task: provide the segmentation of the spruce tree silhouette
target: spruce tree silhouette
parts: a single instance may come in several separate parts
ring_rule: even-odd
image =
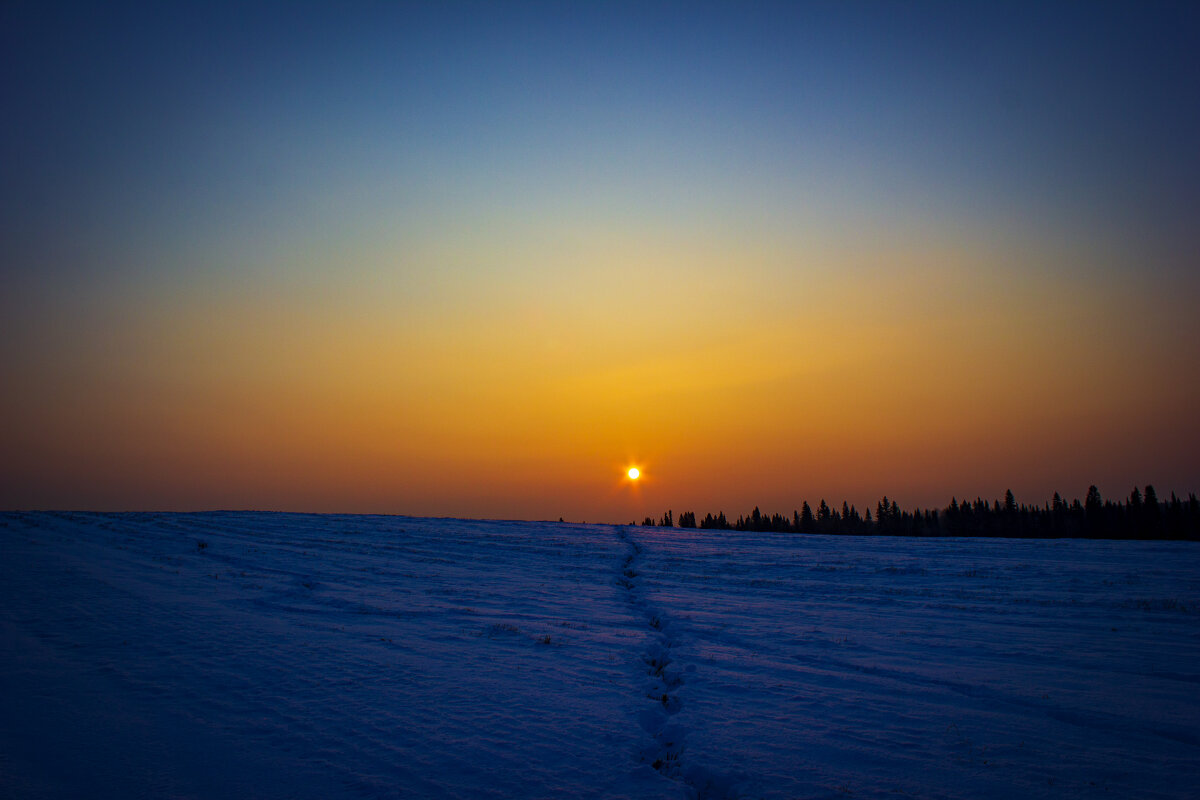
[[[1162,534],[1162,510],[1158,501],[1156,491],[1152,485],[1146,485],[1143,518],[1143,528],[1146,535],[1150,537],[1156,537]]]
[[[706,514],[698,527],[705,528],[810,533],[921,536],[982,536],[1052,538],[1069,537],[1200,540],[1200,500],[1191,492],[1185,502],[1173,491],[1168,502],[1160,502],[1153,487],[1146,486],[1144,496],[1135,486],[1127,501],[1105,502],[1097,486],[1091,485],[1082,504],[1078,498],[1067,502],[1058,491],[1043,506],[1018,504],[1011,490],[1006,491],[1003,503],[998,499],[990,502],[978,496],[974,501],[952,499],[946,508],[902,511],[897,502],[885,496],[878,502],[874,518],[869,510],[861,517],[854,506],[844,500],[837,511],[822,498],[815,514],[807,500],[790,517],[777,513],[764,513],[759,506],[731,526],[724,513]],[[695,526],[695,512],[682,512],[678,521],[682,528]],[[673,526],[672,512],[667,511],[657,525]],[[644,525],[656,525],[652,519],[645,518]]]
[[[1099,489],[1094,485],[1090,485],[1084,503],[1084,510],[1087,529],[1090,536],[1102,537],[1106,533],[1103,517],[1103,505]]]
[[[806,499],[802,504],[799,530],[803,533],[810,533],[814,532],[816,528],[813,513]]]

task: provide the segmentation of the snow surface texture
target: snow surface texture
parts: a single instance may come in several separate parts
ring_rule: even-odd
[[[556,524],[246,513],[105,515],[0,514],[0,797],[701,797],[724,798],[920,797],[1195,797],[1200,771],[1200,547],[1191,543],[855,538]]]

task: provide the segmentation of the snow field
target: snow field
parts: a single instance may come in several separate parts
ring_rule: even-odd
[[[646,601],[671,614],[675,660],[695,668],[680,689],[688,748],[711,773],[724,776],[744,795],[758,797],[1188,797],[1200,782],[1200,549],[1193,544],[1078,541],[887,539],[665,531],[638,531]]]
[[[0,514],[0,797],[804,797],[1191,797],[1200,778],[1200,548],[1190,543],[852,538],[556,524],[232,512],[201,514]]]

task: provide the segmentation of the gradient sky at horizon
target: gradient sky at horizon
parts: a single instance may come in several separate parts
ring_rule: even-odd
[[[792,511],[803,499],[872,506],[883,493],[910,507],[1013,490],[1022,502],[1082,496],[1091,482],[1113,498],[1152,482],[1162,495],[1200,490],[1200,12],[1193,3],[1063,4],[846,3],[782,4],[381,4],[15,4],[0,9],[3,118],[0,145],[0,508],[174,509],[242,508],[622,521],[679,509]],[[645,472],[637,488],[620,478],[635,463]]]

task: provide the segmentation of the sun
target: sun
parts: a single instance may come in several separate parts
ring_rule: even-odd
[[[630,480],[638,480],[640,476],[640,470],[636,467],[630,467],[627,472],[627,474]]]

